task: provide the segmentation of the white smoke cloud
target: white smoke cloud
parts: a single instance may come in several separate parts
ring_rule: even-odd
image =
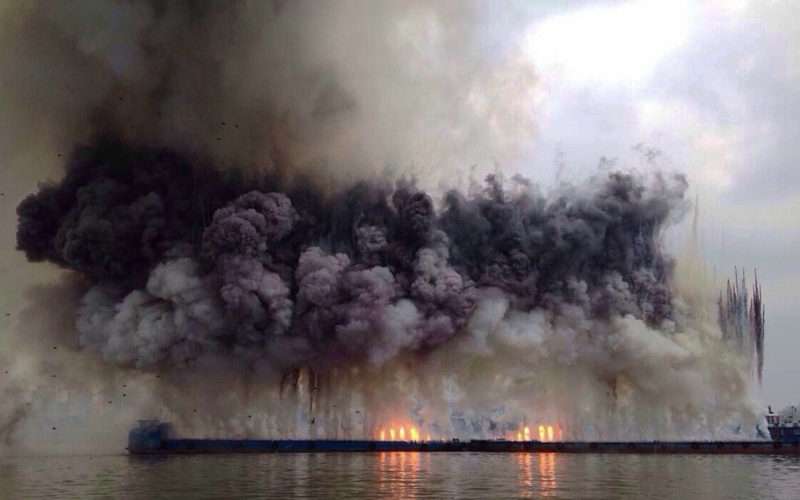
[[[225,331],[224,317],[219,299],[200,274],[198,264],[190,258],[180,258],[157,265],[151,273],[145,290],[134,290],[120,299],[120,291],[111,286],[95,285],[85,295],[77,312],[76,326],[83,346],[101,352],[106,359],[115,363],[143,367],[152,367],[165,360],[179,363],[193,356],[203,347],[213,346],[216,337]]]

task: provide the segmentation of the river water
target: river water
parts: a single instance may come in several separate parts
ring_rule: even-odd
[[[759,498],[800,499],[800,457],[745,456],[741,455],[636,455],[488,453],[439,453],[388,452],[382,453],[278,454],[244,455],[204,455],[145,458],[125,456],[91,456],[0,458],[0,499],[35,498],[349,498],[517,498],[534,497],[571,498]]]

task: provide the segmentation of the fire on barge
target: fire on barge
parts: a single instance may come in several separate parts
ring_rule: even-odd
[[[771,413],[767,417],[768,427],[772,440],[750,441],[667,441],[597,442],[573,441],[502,440],[436,440],[410,441],[305,439],[301,440],[221,439],[192,439],[171,437],[171,424],[156,420],[139,420],[139,426],[129,432],[128,452],[133,455],[238,453],[327,452],[490,452],[599,453],[670,454],[783,454],[800,455],[800,425],[796,418],[782,417]]]

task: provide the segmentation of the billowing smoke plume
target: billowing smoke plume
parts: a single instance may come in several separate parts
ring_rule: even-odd
[[[482,2],[189,2],[84,2],[25,2],[0,8],[2,58],[2,89],[12,119],[9,162],[37,180],[46,177],[36,165],[68,159],[64,173],[18,204],[17,247],[32,261],[49,261],[80,276],[88,291],[82,290],[73,325],[53,333],[78,338],[81,350],[105,360],[116,373],[148,380],[167,417],[207,434],[371,436],[390,422],[410,422],[432,436],[506,436],[523,424],[556,423],[566,438],[654,438],[719,436],[758,421],[739,356],[722,341],[718,324],[673,287],[675,264],[663,249],[664,230],[685,212],[687,183],[681,175],[640,175],[626,171],[598,173],[590,182],[545,191],[520,176],[504,177],[499,171],[516,160],[533,131],[538,81],[515,41],[483,31],[487,21],[513,23]],[[471,175],[452,175],[476,163]]]
[[[673,262],[663,251],[662,231],[686,210],[684,177],[614,172],[598,176],[591,185],[561,188],[545,196],[524,179],[493,176],[463,192],[451,189],[437,200],[408,181],[367,180],[332,191],[273,175],[247,179],[193,166],[177,153],[106,143],[76,149],[61,183],[46,186],[19,204],[18,246],[33,260],[47,260],[81,273],[92,284],[78,308],[76,325],[82,346],[118,366],[158,372],[191,371],[221,358],[252,374],[266,371],[281,374],[281,387],[307,383],[305,422],[315,423],[321,402],[343,390],[373,410],[369,421],[358,421],[368,432],[400,407],[416,407],[414,418],[435,433],[502,434],[530,416],[521,406],[539,406],[539,418],[586,413],[579,408],[605,409],[617,430],[567,422],[575,436],[650,435],[720,432],[712,423],[697,424],[708,391],[737,373],[735,357],[706,366],[701,322],[671,289]],[[649,394],[670,408],[657,429],[646,430],[636,419],[659,420],[638,406]],[[415,366],[411,386],[386,409],[381,387],[397,389],[396,376]],[[740,419],[751,418],[734,394],[721,406]],[[577,385],[554,394],[541,381],[572,379]],[[319,419],[337,434],[342,414]],[[634,422],[619,423],[619,411],[632,411]],[[709,385],[691,387],[699,378]],[[677,432],[676,425],[695,426]]]
[[[480,299],[503,297],[515,311],[543,310],[556,315],[577,306],[591,322],[629,315],[655,328],[675,320],[668,280],[672,264],[660,247],[661,229],[682,206],[686,182],[682,177],[657,177],[649,184],[631,174],[612,173],[587,192],[568,191],[546,198],[518,178],[507,188],[493,175],[471,192],[448,191],[437,212],[433,198],[405,180],[392,187],[366,181],[329,195],[306,186],[303,192],[281,191],[281,183],[265,181],[234,186],[233,182],[191,169],[185,160],[171,153],[106,144],[78,149],[69,162],[65,180],[23,200],[19,208],[18,246],[32,260],[46,260],[83,273],[94,285],[84,298],[78,313],[78,327],[83,344],[119,364],[151,369],[161,364],[184,363],[209,352],[262,359],[283,369],[309,365],[323,371],[339,364],[363,359],[376,365],[403,353],[421,353],[443,346],[464,329]]]

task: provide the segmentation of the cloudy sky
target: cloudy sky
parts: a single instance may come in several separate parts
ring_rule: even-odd
[[[705,260],[720,280],[732,273],[735,266],[758,270],[766,304],[766,361],[763,390],[764,399],[777,407],[797,403],[800,396],[798,314],[795,284],[799,282],[800,214],[800,171],[797,161],[800,134],[800,28],[800,4],[792,2],[641,2],[586,5],[538,20],[528,29],[526,47],[544,81],[537,118],[537,135],[526,173],[535,178],[561,153],[565,170],[576,176],[596,165],[600,156],[616,160],[620,165],[633,165],[642,157],[631,147],[640,143],[661,153],[656,160],[664,168],[686,172],[701,209],[699,235]]]
[[[800,172],[794,164],[800,142],[800,6],[797,2],[739,1],[511,2],[457,3],[432,7],[423,2],[398,2],[386,14],[358,8],[361,17],[336,14],[359,3],[346,1],[318,19],[313,27],[343,45],[328,44],[310,51],[314,58],[340,64],[339,84],[359,98],[369,129],[393,140],[371,141],[370,157],[379,164],[384,158],[426,166],[426,155],[459,163],[473,162],[523,174],[546,187],[558,181],[585,178],[596,172],[601,159],[623,168],[659,169],[686,173],[700,205],[699,234],[703,256],[720,283],[738,266],[758,270],[767,307],[766,360],[763,390],[764,402],[781,407],[800,400],[798,313],[793,285],[800,282],[796,252],[800,245]],[[109,14],[124,30],[111,23],[104,30],[57,15],[59,29],[81,31],[81,37],[54,38],[66,53],[57,55],[52,72],[30,71],[18,65],[39,55],[23,38],[6,38],[0,57],[0,153],[7,160],[0,171],[0,229],[5,236],[0,244],[0,304],[3,312],[18,312],[25,304],[24,290],[31,284],[51,279],[57,272],[43,265],[29,265],[14,249],[15,205],[42,180],[56,179],[71,137],[48,123],[66,116],[75,121],[74,102],[89,99],[78,90],[70,100],[44,105],[56,87],[81,87],[82,77],[104,82],[107,72],[65,71],[72,42],[83,66],[94,58],[112,67],[114,78],[136,83],[145,73],[136,62],[135,39],[119,46],[107,39],[129,36],[150,19],[130,8]],[[8,33],[38,33],[18,28],[25,14],[17,3],[0,2],[0,26]],[[350,58],[345,65],[338,55],[375,42],[389,57]],[[402,131],[390,118],[413,114],[415,126]],[[463,93],[452,93],[451,80],[469,81]],[[0,330],[13,327],[13,316],[0,315]],[[676,241],[688,232],[687,224],[672,233]],[[426,142],[431,126],[437,127],[436,142]],[[460,44],[464,33],[474,34],[470,46]],[[382,72],[384,59],[394,64],[393,73]],[[88,87],[92,96],[110,91]],[[370,16],[385,14],[374,26]],[[414,93],[413,102],[396,97]],[[356,139],[335,144],[364,144]],[[388,106],[387,91],[395,100]]]

